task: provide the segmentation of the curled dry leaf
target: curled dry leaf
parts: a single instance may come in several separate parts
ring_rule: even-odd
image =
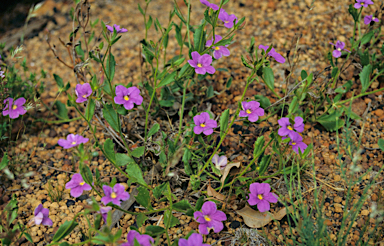
[[[207,195],[215,198],[221,201],[225,201],[226,196],[216,191],[216,190],[212,188],[210,184],[207,187]]]
[[[286,208],[284,208],[273,214],[265,212],[266,213],[262,213],[253,209],[246,205],[242,210],[236,211],[240,216],[242,216],[246,225],[252,228],[260,228],[266,225],[273,220],[273,218],[277,220],[281,220],[286,214]],[[288,209],[292,210],[292,205]]]
[[[221,169],[222,176],[220,180],[222,184],[223,185],[226,178],[229,174],[229,173],[233,174],[237,172],[240,167],[241,163],[239,162],[235,162],[237,163],[231,163],[226,166],[222,171]],[[231,171],[231,170],[234,166],[235,167],[237,168],[235,169]]]

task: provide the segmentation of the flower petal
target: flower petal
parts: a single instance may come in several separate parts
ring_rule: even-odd
[[[257,205],[258,210],[263,213],[264,212],[268,211],[270,210],[270,206],[269,202],[265,200],[261,200]]]
[[[215,203],[211,201],[208,201],[204,203],[201,210],[204,215],[213,215],[217,210],[216,204]]]

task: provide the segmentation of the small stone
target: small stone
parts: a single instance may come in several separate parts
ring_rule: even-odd
[[[375,114],[379,117],[381,117],[384,113],[384,111],[382,109],[378,109],[374,111],[374,115]]]
[[[230,228],[235,229],[239,227],[240,227],[240,222],[238,221],[233,221],[232,223],[231,221]]]
[[[335,175],[334,177],[334,181],[336,181],[336,182],[341,180],[341,176],[339,175]]]
[[[332,226],[333,225],[331,221],[328,219],[327,219],[323,222],[328,226]]]
[[[76,201],[83,201],[89,198],[90,197],[86,194],[84,194],[82,195],[77,198],[76,197]]]
[[[68,207],[74,205],[75,205],[75,201],[73,200],[67,200],[66,205]]]
[[[77,129],[75,128],[77,127],[71,127],[68,129],[69,133],[75,133]]]
[[[362,210],[361,213],[362,215],[367,216],[369,213],[369,211],[367,210]]]
[[[376,194],[372,194],[372,198],[371,196],[372,201],[377,201],[378,197]]]

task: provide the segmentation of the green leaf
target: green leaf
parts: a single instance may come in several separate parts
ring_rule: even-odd
[[[243,55],[241,55],[241,59],[244,66],[248,68],[253,69],[253,66],[248,62],[249,61],[245,59]]]
[[[120,121],[118,116],[116,112],[111,104],[105,104],[103,108],[103,116],[109,124],[115,131],[119,132],[120,130]]]
[[[200,210],[204,202],[204,196],[201,196],[197,201],[195,206],[195,210],[198,211]]]
[[[379,139],[378,142],[379,147],[383,152],[384,150],[384,139]]]
[[[288,114],[291,114],[295,112],[296,112],[297,108],[298,110],[299,103],[297,103],[298,99],[297,96],[294,96],[289,106],[288,112],[290,113]]]
[[[267,85],[270,90],[274,90],[274,75],[272,69],[269,67],[264,67],[263,70],[263,75],[265,84]]]
[[[231,43],[234,36],[233,34],[232,36],[227,39],[223,39],[216,43],[215,43],[216,48],[218,46],[222,46],[229,45]],[[216,42],[216,40],[214,41]]]
[[[260,136],[260,138],[259,136],[255,142],[254,147],[254,149],[253,156],[256,157],[260,156],[263,148],[264,146],[265,141],[264,136]]]
[[[153,190],[153,196],[157,199],[159,199],[166,188],[167,183],[163,183],[160,185],[156,186]]]
[[[271,104],[270,100],[268,100],[270,99],[262,95],[255,95],[254,97],[256,100],[257,101],[260,103],[260,107],[264,109],[270,106]]]
[[[114,144],[112,140],[108,138],[104,143],[104,151],[106,156],[111,162],[116,163],[115,153],[114,148]]]
[[[115,73],[115,67],[116,65],[114,57],[110,52],[109,55],[107,59],[106,70],[106,74],[109,79],[108,83],[109,82],[110,84],[113,80]]]
[[[308,75],[306,71],[304,70],[302,70],[301,73],[301,78],[303,81],[306,77],[307,78]]]
[[[90,169],[87,165],[83,164],[81,164],[80,173],[84,181],[88,184],[92,184],[93,182],[93,177],[92,173]]]
[[[369,42],[370,42],[370,41],[374,35],[374,32],[372,31],[364,35],[361,39],[361,45],[363,45]]]
[[[341,120],[340,118],[343,112],[343,110],[336,110],[331,114],[325,114],[317,118],[317,122],[318,122],[325,127],[327,131],[335,131],[341,128],[344,124],[344,120]],[[337,124],[336,122],[337,120]]]
[[[337,68],[339,67],[334,67],[332,70],[331,74],[332,78],[335,78],[337,74],[339,69]]]
[[[224,137],[223,136],[228,127],[229,117],[229,109],[226,109],[222,114],[220,118],[220,137]]]
[[[32,236],[31,238],[30,234],[29,234],[25,232],[23,233],[25,237],[29,242],[33,243]]]
[[[183,45],[182,34],[181,36],[182,21],[180,24],[180,27],[174,23],[175,29],[176,34],[175,35],[176,40],[180,47],[184,46]]]
[[[85,114],[85,118],[86,118],[89,123],[92,118],[94,114],[95,108],[95,103],[94,99],[90,99],[90,100],[87,106]]]
[[[145,146],[140,146],[142,147],[139,147],[135,149],[131,152],[132,156],[136,157],[137,158],[141,157],[144,153],[145,149]]]
[[[262,159],[259,165],[259,171],[258,169],[259,176],[262,176],[264,174],[268,167],[271,161],[272,156],[270,155],[264,155],[262,158]]]
[[[148,217],[143,214],[140,213],[140,214],[136,216],[136,220],[137,228],[139,228],[143,226],[145,222],[148,218]]]
[[[204,34],[205,34],[204,30],[205,22],[199,26],[196,30],[194,34],[194,45],[195,51],[199,52],[200,55],[200,53],[204,47],[205,44],[204,39]]]
[[[172,208],[177,211],[181,212],[185,212],[190,209],[192,209],[192,207],[188,201],[184,199],[185,200],[182,200],[178,202],[173,204]]]
[[[128,164],[129,163],[137,163],[132,158],[125,154],[121,153],[117,153],[115,154],[116,158],[116,164],[119,166],[124,166]]]
[[[139,3],[138,4],[138,8],[141,14],[144,16],[145,14]]]
[[[63,119],[69,119],[68,115],[68,111],[66,107],[66,105],[59,101],[56,101],[55,104],[58,110],[58,115]]]
[[[360,49],[358,51],[358,54],[360,58],[361,64],[363,67],[367,65],[369,65],[370,61],[370,55],[367,48],[364,52]]]
[[[176,72],[175,70],[174,72],[173,72],[170,74],[169,74],[166,76],[165,77],[156,87],[156,88],[160,88],[161,87],[169,84],[175,80]]]
[[[5,152],[1,162],[0,165],[0,170],[5,169],[3,168],[7,167],[9,162],[7,153]]]
[[[65,221],[59,228],[53,237],[52,242],[58,242],[63,239],[68,235],[69,235],[74,228],[78,225],[78,223],[74,221]]]
[[[62,79],[59,75],[55,74],[53,74],[55,80],[59,88],[62,89],[64,87],[64,83]]]
[[[149,16],[149,18],[145,26],[146,30],[149,30],[152,24],[153,20],[151,16]]]
[[[233,80],[232,77],[230,77],[227,82],[226,84],[226,88],[230,88],[232,81]]]
[[[165,229],[163,227],[150,225],[146,227],[146,233],[153,237],[155,237],[155,236],[163,234],[165,231]]]
[[[148,133],[147,137],[149,138],[151,136],[155,134],[159,131],[160,127],[161,126],[157,123],[155,123],[151,128]]]
[[[164,217],[164,225],[169,225],[169,228],[171,228],[179,224],[180,224],[179,220],[175,217],[172,215],[172,211],[171,210],[167,210],[166,212],[165,210]]]
[[[143,178],[143,176],[142,172],[140,168],[137,164],[131,163],[130,162],[127,166],[126,171],[129,177],[135,182],[146,187],[148,186]]]
[[[152,209],[150,201],[150,196],[149,191],[145,188],[141,186],[137,188],[138,192],[138,194],[139,195],[135,196],[137,202],[144,207],[149,210],[153,210]]]
[[[362,90],[361,93],[364,93],[368,88],[370,84],[370,75],[372,71],[372,65],[370,64],[366,66],[362,70],[359,75],[362,86]]]
[[[212,85],[210,85],[207,90],[206,93],[207,98],[212,98],[214,95],[214,90]]]
[[[350,4],[349,7],[348,11],[352,16],[355,22],[358,22],[358,17],[359,15],[357,9],[353,7],[353,4]]]

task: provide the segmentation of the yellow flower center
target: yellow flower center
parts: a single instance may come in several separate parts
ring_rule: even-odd
[[[129,99],[130,98],[126,95],[125,97],[124,95],[124,100],[128,101]]]
[[[206,125],[203,123],[200,124],[201,127],[205,127]]]
[[[296,145],[296,143],[294,142],[290,143],[293,145]]]
[[[374,21],[377,19],[374,17],[371,19]]]
[[[76,144],[76,143],[75,141],[70,144],[74,145]]]
[[[113,199],[117,197],[116,193],[114,192],[111,193],[111,198],[113,198]]]
[[[290,126],[286,127],[290,130],[292,130],[294,129]]]
[[[257,196],[259,200],[262,200],[263,198],[264,197],[260,194]]]
[[[198,63],[197,66],[201,68],[202,66],[202,64]]]
[[[341,48],[337,48],[338,51],[341,51]]]
[[[84,98],[86,98],[86,95],[81,96]]]
[[[221,48],[219,47],[215,47],[215,50],[219,50]]]
[[[17,107],[18,106],[14,105],[12,107],[13,110],[17,109]]]
[[[81,182],[80,184],[82,187],[85,183],[86,182]]]
[[[224,21],[225,23],[229,23],[229,21]]]
[[[207,216],[204,216],[204,219],[208,222],[212,220]]]
[[[251,114],[252,113],[251,110],[247,109],[246,112],[247,114]]]
[[[359,3],[363,6],[365,3],[363,2]]]

